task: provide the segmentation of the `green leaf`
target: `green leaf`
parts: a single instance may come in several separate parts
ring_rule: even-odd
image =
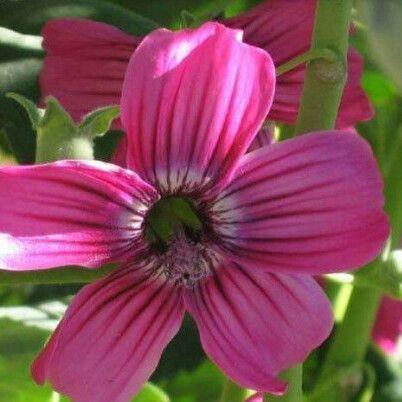
[[[364,89],[367,93],[373,103],[378,106],[384,105],[388,101],[392,100],[392,98],[396,96],[397,93],[395,85],[383,74],[378,71],[372,70],[370,71],[366,71],[363,76],[362,83]]]
[[[181,372],[172,379],[170,380],[161,382],[161,384],[171,397],[174,402],[218,402],[220,396],[222,385],[224,378],[223,374],[209,361],[205,361],[192,372]]]
[[[12,146],[8,138],[4,129],[0,129],[0,165],[3,164],[16,164],[16,162],[13,151]]]
[[[25,97],[21,95],[14,93],[11,92],[6,94],[7,97],[10,98],[14,100],[22,106],[28,114],[33,129],[36,130],[43,115],[44,114],[40,112],[40,110],[32,101]]]
[[[33,306],[20,306],[0,307],[0,319],[8,319],[22,324],[27,327],[33,327],[49,331],[53,331],[57,326],[67,308],[67,304],[60,301],[50,301]]]
[[[37,77],[42,64],[41,58],[35,56],[20,57],[9,61],[0,61],[0,126],[6,135],[12,147],[18,162],[27,164],[34,162],[35,146],[35,134],[32,128],[29,120],[23,110],[15,105],[15,103],[6,98],[5,94],[9,92],[16,92],[34,100],[38,99],[38,92]],[[3,48],[0,46],[0,55],[4,56]]]
[[[119,116],[120,112],[119,106],[116,105],[112,106],[108,106],[100,108],[86,115],[83,119],[79,125],[79,130],[82,135],[87,136],[93,138],[104,135],[109,129],[113,120]]]
[[[132,402],[170,402],[170,399],[162,389],[151,383],[146,383],[138,394],[133,398]]]
[[[33,327],[28,329],[21,323],[11,321],[7,319],[0,319],[0,400],[10,402],[49,402],[52,394],[50,387],[46,386],[45,387],[36,385],[30,375],[30,366],[37,353],[41,350],[45,342],[49,335],[49,331]]]
[[[192,26],[196,21],[196,17],[186,10],[182,10],[180,14],[181,16],[181,26],[184,28],[192,27]]]

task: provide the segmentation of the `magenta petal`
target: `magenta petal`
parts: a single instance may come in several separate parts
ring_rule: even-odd
[[[44,39],[43,45],[47,54],[44,60],[44,65],[40,77],[40,83],[42,95],[42,104],[44,98],[49,95],[55,96],[73,117],[77,121],[90,111],[100,107],[120,103],[121,90],[126,69],[131,55],[142,39],[127,34],[110,25],[93,21],[81,19],[58,19],[47,22],[42,32]],[[119,120],[116,126],[120,126]]]
[[[316,0],[270,0],[264,2],[252,10],[242,15],[229,19],[224,22],[228,27],[244,29],[244,41],[254,46],[258,46],[269,53],[277,67],[298,56],[308,51],[310,46],[314,22]],[[362,59],[354,50],[350,50],[348,58],[348,77],[341,103],[340,110],[337,122],[337,127],[342,129],[361,121],[369,120],[373,115],[373,110],[367,97],[360,84],[363,63]],[[296,121],[304,80],[305,65],[303,65],[287,73],[280,75],[277,80],[274,102],[268,118],[274,120],[292,124]]]
[[[257,134],[247,151],[248,152],[259,149],[260,148],[264,146],[269,145],[275,142],[275,123],[272,121],[266,121],[263,127],[259,130]]]
[[[244,387],[275,394],[282,394],[287,386],[276,377],[278,373],[294,364],[303,361],[311,351],[325,340],[332,327],[332,316],[330,304],[322,290],[311,277],[304,275],[271,274],[267,272],[247,269],[228,261],[217,267],[214,275],[193,290],[188,290],[185,295],[186,306],[196,321],[199,328],[203,348],[218,366],[234,381]]]
[[[276,66],[280,65],[305,52],[309,49],[310,45],[313,28],[316,4],[316,0],[266,0],[253,9],[245,13],[226,20],[224,23],[230,27],[244,30],[244,40],[248,43],[266,50],[271,56]]]
[[[83,288],[74,299],[59,327],[32,366],[33,377],[39,383],[44,383],[47,379],[57,391],[70,397],[76,402],[128,402],[155,370],[163,350],[177,332],[181,324],[184,312],[181,290],[156,277],[146,278],[139,267],[129,267],[119,271],[107,278],[96,282]]]
[[[338,128],[346,129],[350,126],[352,126],[359,122],[370,120],[374,115],[374,109],[369,100],[360,83],[363,75],[364,65],[364,61],[357,51],[350,47],[348,54],[348,75],[343,94],[341,99],[340,110],[337,117],[336,126]]]
[[[149,181],[165,192],[177,190],[190,191],[205,185],[211,185],[228,177],[251,142],[270,107],[275,85],[274,67],[269,56],[261,50],[242,43],[240,32],[226,28],[218,23],[206,23],[197,29],[174,32],[162,29],[155,31],[146,37],[131,58],[123,86],[121,118],[128,135],[128,165]]]
[[[101,162],[63,161],[44,165],[19,167],[0,167],[0,188],[5,189],[0,198],[0,267],[9,270],[30,269],[42,269],[65,265],[80,265],[93,268],[109,262],[117,262],[134,255],[136,249],[142,245],[142,226],[145,214],[148,209],[157,198],[156,191],[132,172]]]
[[[228,254],[244,263],[276,272],[301,272],[316,274],[355,268],[368,262],[378,255],[389,233],[389,226],[383,209],[382,181],[374,158],[367,142],[356,134],[335,131],[308,134],[291,140],[281,142],[250,153],[245,156],[232,183],[220,194],[213,209],[216,218],[215,229],[226,243],[225,250]]]
[[[402,334],[402,301],[389,298],[390,297],[384,297],[381,303],[373,330],[373,339],[384,352],[391,354],[396,351],[398,339]]]

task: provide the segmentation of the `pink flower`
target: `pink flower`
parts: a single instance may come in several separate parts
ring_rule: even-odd
[[[274,95],[275,77],[274,65],[266,52],[241,42],[241,32],[208,22],[198,29],[173,32],[161,29],[146,37],[130,60],[122,92],[122,121],[127,133],[128,146],[127,169],[100,162],[64,161],[38,166],[0,168],[0,186],[7,189],[0,199],[0,265],[8,269],[44,269],[59,265],[76,264],[94,268],[111,261],[121,263],[120,268],[106,278],[84,287],[74,299],[59,327],[33,365],[33,376],[39,384],[49,380],[55,389],[78,402],[124,402],[129,400],[154,371],[164,348],[178,330],[186,310],[196,320],[204,350],[230,378],[243,386],[261,392],[282,394],[287,386],[276,376],[280,371],[302,360],[329,335],[332,325],[331,307],[323,292],[310,275],[355,268],[376,257],[390,231],[384,214],[381,178],[369,146],[357,135],[334,131],[314,133],[245,153],[268,113]],[[192,209],[196,223],[187,221],[173,206],[178,201]],[[161,237],[154,222],[172,222],[170,236]]]
[[[273,121],[266,121],[263,126],[258,132],[253,141],[247,150],[248,152],[256,150],[264,146],[272,144],[275,142],[275,125]],[[114,156],[115,158],[118,154],[116,151]]]
[[[130,58],[142,39],[129,35],[114,27],[103,23],[80,19],[61,19],[48,22],[43,29],[43,46],[47,52],[40,78],[40,85],[42,96],[42,103],[46,96],[53,95],[60,101],[75,121],[79,121],[84,115],[93,110],[108,105],[119,104],[124,75]],[[116,124],[121,129],[121,123]]]
[[[107,24],[84,20],[65,19],[50,21],[43,28],[44,44],[47,53],[40,79],[41,89],[43,97],[50,95],[56,96],[76,120],[97,107],[119,103],[124,75],[129,58],[140,42],[141,38],[131,36]],[[270,54],[276,66],[280,66],[295,57],[309,50],[315,14],[315,0],[269,0],[245,14],[222,22],[228,26],[244,30],[244,42],[260,47]],[[363,67],[363,60],[352,48],[349,53],[349,61],[348,78],[341,104],[337,127],[342,129],[371,118],[374,112],[360,84]],[[297,117],[304,78],[305,65],[303,65],[278,77],[273,105],[266,119],[293,124]],[[116,127],[122,127],[117,122]]]
[[[284,64],[295,57],[308,51],[310,47],[315,15],[316,0],[268,0],[245,14],[229,19],[225,23],[228,27],[244,29],[244,41],[254,46],[260,47],[265,50],[271,55],[276,67]],[[341,103],[336,127],[344,129],[359,122],[371,119],[373,115],[373,109],[360,84],[363,71],[363,59],[355,50],[351,48],[348,55],[348,77]],[[278,77],[273,105],[269,115],[269,119],[292,124],[296,121],[304,80],[305,66],[303,65]]]
[[[375,324],[373,330],[373,339],[384,352],[391,354],[395,352],[396,350],[398,339],[402,334],[402,304],[401,300],[396,300],[385,296],[382,300]]]

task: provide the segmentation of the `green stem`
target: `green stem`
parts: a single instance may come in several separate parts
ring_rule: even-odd
[[[264,396],[264,402],[276,401],[289,402],[301,402],[303,398],[302,391],[302,364],[300,364],[283,372],[281,376],[288,384],[288,391],[283,397],[276,397],[268,394]],[[316,59],[323,60],[329,63],[337,63],[338,55],[328,48],[313,48],[308,52],[303,54],[292,59],[286,63],[276,68],[276,75],[279,76],[287,72],[292,70],[299,65]],[[243,402],[247,394],[247,391],[226,379],[224,384],[220,402]]]
[[[331,50],[335,57],[330,60],[323,58],[319,58],[309,62],[307,66],[301,104],[296,129],[296,134],[317,130],[332,129],[334,126],[347,74],[347,57],[350,21],[352,8],[352,0],[318,0],[311,48],[310,53],[318,53],[324,49]]]
[[[302,388],[302,363],[289,369],[282,373],[281,378],[288,383],[288,388],[287,392],[284,396],[280,397],[269,395],[264,395],[264,402],[297,402],[302,401],[303,397]]]
[[[225,379],[221,396],[219,402],[244,402],[244,401],[247,396],[247,390],[242,388],[238,385],[232,382],[228,379]]]
[[[279,76],[288,72],[292,70],[300,65],[313,60],[318,59],[323,59],[328,61],[333,62],[337,60],[337,56],[334,52],[329,49],[323,49],[312,49],[309,51],[292,59],[276,68],[276,76]]]
[[[330,299],[333,307],[335,322],[341,322],[344,318],[347,307],[350,300],[351,294],[353,290],[353,285],[349,284],[344,284],[342,285],[338,285],[338,291],[336,295],[332,295],[334,299]]]
[[[67,267],[43,270],[21,271],[12,271],[0,270],[0,285],[40,284],[83,283],[87,283],[99,278],[103,277],[110,273],[115,267],[115,265],[109,265],[98,269],[88,269],[77,267]]]
[[[348,401],[356,391],[359,385],[359,378],[360,372],[359,368],[362,365],[370,339],[372,328],[381,298],[381,291],[371,288],[355,287],[353,291],[342,323],[336,332],[328,353],[318,381],[316,387],[315,394],[320,394],[318,400],[329,402],[337,402]],[[356,368],[354,375],[350,373],[339,378],[339,381],[331,383],[331,386],[326,386],[331,378],[332,378],[342,371],[348,372],[348,368]],[[324,388],[323,392],[319,392],[320,388]],[[352,380],[356,378],[356,383]]]
[[[342,93],[346,79],[346,69],[349,29],[352,6],[352,0],[318,0],[315,24],[311,50],[318,49],[330,49],[338,56],[337,60],[332,61],[316,59],[308,63],[300,110],[296,128],[297,134],[315,130],[330,129],[334,127]],[[325,362],[314,394],[319,396],[318,400],[328,402],[336,402],[347,401],[357,385],[360,373],[354,371],[355,375],[347,375],[339,376],[339,380],[333,381],[342,370],[346,373],[349,369],[358,367],[362,364],[370,337],[372,327],[381,297],[381,293],[376,289],[356,287],[353,291],[342,323],[336,333]]]
[[[347,74],[346,69],[350,21],[352,8],[352,0],[318,0],[311,48],[309,52],[279,67],[278,76],[302,63],[313,59],[307,66],[300,110],[296,127],[295,133],[299,134],[320,129],[329,129],[334,127],[336,117]],[[283,377],[287,380],[289,387],[288,393],[279,400],[289,402],[302,402],[302,364],[283,372]],[[265,402],[278,400],[277,397],[265,395]]]
[[[347,75],[347,58],[350,20],[352,9],[352,0],[318,0],[312,41],[310,50],[307,54],[320,56],[307,63],[305,79],[298,119],[296,124],[295,135],[318,130],[333,129]],[[294,402],[302,402],[302,370],[300,365],[290,371],[289,386],[289,394],[281,401]],[[273,397],[266,396],[265,401],[274,401]],[[329,53],[331,57],[323,57]]]
[[[337,297],[338,299],[339,294],[342,284],[335,282],[329,281],[325,283],[325,292],[328,298],[331,302],[332,306],[336,303]]]

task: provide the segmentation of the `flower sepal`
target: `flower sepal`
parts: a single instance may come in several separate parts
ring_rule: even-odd
[[[36,163],[45,163],[64,159],[89,160],[94,159],[94,138],[104,135],[108,131],[113,120],[118,117],[120,111],[117,105],[103,107],[95,110],[84,116],[80,123],[76,124],[55,97],[48,97],[46,100],[46,109],[39,108],[30,100],[18,94],[13,93],[9,93],[8,96],[20,104],[27,112],[33,128],[37,132],[36,147]]]
[[[388,242],[382,254],[379,256],[369,264],[357,271],[352,273],[347,272],[328,274],[323,276],[329,281],[341,284],[351,284],[357,286],[376,289],[393,298],[402,299],[402,249],[397,249],[390,251]]]
[[[381,273],[377,273],[382,277],[384,277],[384,282],[388,285],[384,290],[390,295],[402,299],[402,250],[398,249],[391,252]]]
[[[379,289],[384,293],[395,298],[402,299],[402,250],[398,249],[398,250],[389,251],[385,250],[381,256],[365,267],[354,274],[353,280],[353,284],[358,286],[371,287]]]

